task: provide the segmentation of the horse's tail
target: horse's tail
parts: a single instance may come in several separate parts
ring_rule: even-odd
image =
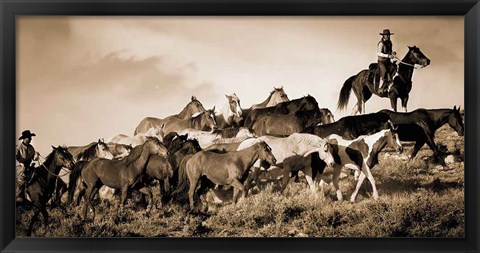
[[[348,104],[348,102],[352,87],[354,79],[356,78],[356,75],[352,76],[345,81],[341,89],[338,102],[337,107],[339,110],[344,110]]]
[[[79,177],[80,177],[81,173],[82,170],[87,163],[86,161],[80,161],[76,163],[71,173],[70,174],[69,179],[68,194],[68,198],[67,205],[70,205],[73,201],[74,196]]]
[[[186,155],[180,163],[180,165],[178,171],[178,184],[175,190],[172,194],[172,196],[179,197],[179,195],[185,192],[189,186],[189,182],[187,174],[186,167],[187,161],[194,155]]]

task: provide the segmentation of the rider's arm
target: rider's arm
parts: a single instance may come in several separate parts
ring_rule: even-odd
[[[383,45],[382,43],[379,43],[377,47],[377,55],[381,57],[388,58],[389,58],[390,55],[388,54],[382,53]]]

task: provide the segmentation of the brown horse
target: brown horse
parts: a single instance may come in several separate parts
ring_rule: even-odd
[[[282,136],[300,132],[304,129],[308,127],[314,126],[322,121],[321,113],[317,108],[312,110],[304,111],[298,111],[292,114],[279,114],[275,113],[265,114],[258,117],[254,124],[252,128],[257,136],[270,135],[278,135]]]
[[[151,156],[156,154],[159,155],[169,153],[157,138],[148,137],[145,143],[132,151],[125,159],[119,160],[110,160],[97,158],[87,163],[82,170],[81,175],[84,186],[87,186],[85,197],[85,201],[82,212],[83,219],[85,219],[87,214],[87,207],[89,206],[93,212],[93,220],[95,216],[95,211],[92,202],[93,199],[102,185],[121,190],[120,210],[123,210],[127,195],[129,189],[139,181],[145,173],[148,162]]]
[[[162,119],[151,117],[147,117],[142,120],[139,124],[135,130],[134,135],[137,135],[142,133],[146,133],[150,128],[155,127],[161,127],[163,123],[165,128],[166,128],[171,124],[179,120],[183,120],[191,117],[195,114],[200,113],[206,111],[202,104],[195,98],[197,97],[192,96],[190,101],[180,113]],[[165,129],[163,133],[167,134],[172,131],[167,131]]]
[[[289,99],[282,86],[282,87],[278,88],[274,87],[274,89],[269,95],[266,100],[258,104],[251,106],[251,109],[255,109],[269,107],[274,106],[282,102],[285,102],[290,101]]]
[[[213,109],[202,112],[190,118],[178,120],[171,122],[167,127],[166,125],[164,130],[166,134],[173,132],[180,132],[185,129],[189,128],[198,130],[207,131],[213,130],[217,128],[214,111],[215,111],[215,107]]]
[[[252,146],[243,150],[225,153],[218,153],[210,151],[201,151],[191,156],[180,168],[180,181],[176,192],[181,192],[189,185],[188,195],[191,210],[194,208],[194,193],[201,176],[206,176],[212,183],[219,185],[230,185],[234,187],[234,196],[233,200],[236,204],[240,191],[245,198],[247,191],[240,181],[257,160],[265,161],[271,164],[275,164],[276,160],[269,146],[264,142],[259,142]]]
[[[27,234],[30,236],[34,225],[38,218],[39,213],[41,212],[44,218],[45,226],[48,222],[49,218],[46,208],[46,205],[54,192],[56,183],[58,179],[58,175],[62,167],[72,169],[74,165],[74,160],[72,154],[64,147],[53,147],[52,145],[53,150],[47,157],[45,162],[35,169],[34,175],[28,184],[27,189],[27,193],[30,198],[33,205],[36,209],[32,218]]]

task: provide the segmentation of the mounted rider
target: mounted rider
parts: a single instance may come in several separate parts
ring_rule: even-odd
[[[32,161],[37,161],[39,157],[39,153],[35,151],[34,147],[31,144],[32,137],[37,135],[29,130],[25,130],[20,137],[19,140],[23,140],[20,144],[16,146],[16,156],[17,166],[24,170],[21,176],[21,181],[19,187],[19,201],[21,202],[25,201],[25,191],[27,186],[33,175],[34,169],[34,165],[33,167]]]
[[[383,37],[378,43],[377,48],[378,64],[379,72],[382,84],[381,87],[378,87],[378,82],[375,82],[375,88],[377,92],[380,96],[387,96],[389,91],[389,86],[393,80],[393,76],[392,76],[395,71],[396,67],[390,60],[396,58],[396,52],[392,50],[393,46],[389,36],[395,34],[391,33],[389,29],[384,29],[382,33],[378,33]]]

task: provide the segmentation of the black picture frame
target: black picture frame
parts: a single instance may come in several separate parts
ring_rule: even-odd
[[[479,81],[480,5],[478,0],[420,0],[416,1],[404,0],[338,0],[300,0],[251,1],[191,0],[145,0],[141,1],[127,0],[98,1],[84,0],[60,1],[56,0],[0,0],[1,21],[0,102],[0,160],[1,164],[0,173],[0,252],[101,252],[112,251],[135,252],[291,252],[428,252],[479,252],[479,224],[478,213],[480,204],[478,200],[479,164],[478,112],[480,102],[478,85]],[[441,238],[435,239],[415,238],[226,238],[15,238],[15,204],[14,193],[15,189],[14,156],[16,111],[15,66],[15,18],[20,15],[361,15],[460,15],[465,17],[465,112],[466,116],[465,163],[465,238]]]

